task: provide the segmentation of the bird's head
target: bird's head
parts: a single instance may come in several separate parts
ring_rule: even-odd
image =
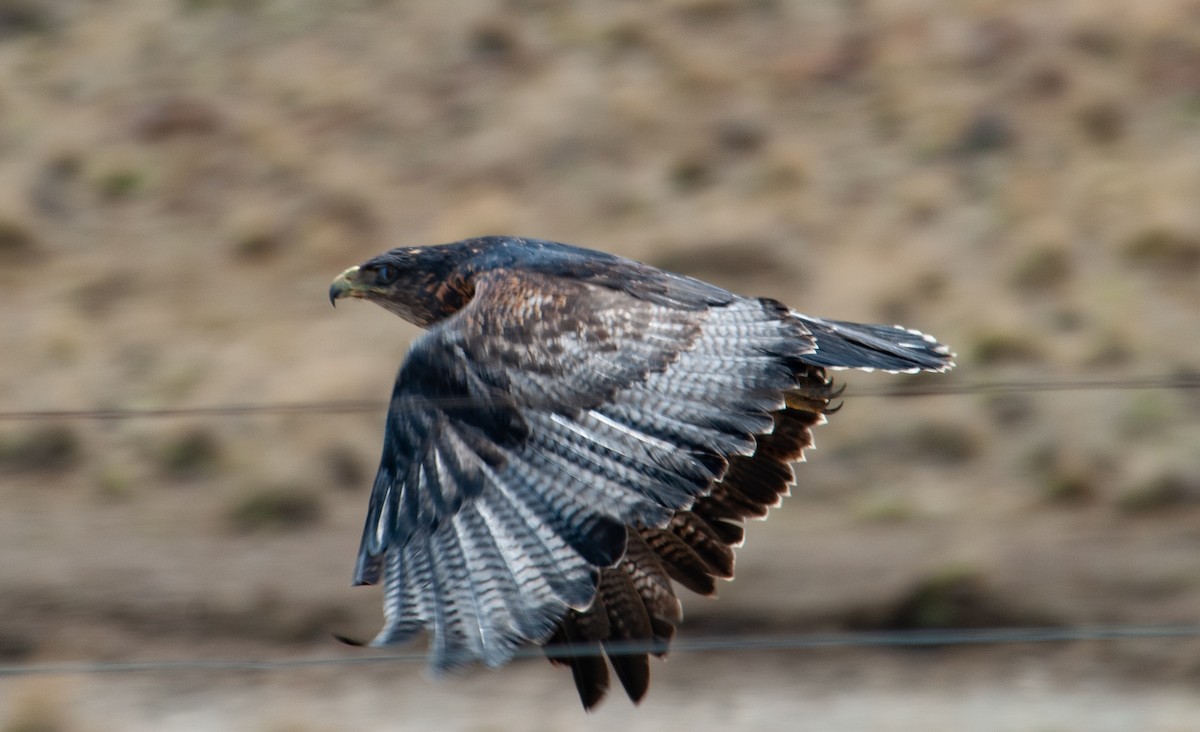
[[[425,327],[457,311],[470,299],[470,288],[458,266],[460,259],[441,247],[408,247],[391,250],[344,271],[330,284],[329,295],[331,303],[346,297],[369,300],[419,326]]]

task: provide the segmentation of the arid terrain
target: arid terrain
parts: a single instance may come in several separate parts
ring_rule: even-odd
[[[238,669],[219,662],[373,657],[331,636],[369,637],[380,624],[379,591],[348,586],[392,380],[415,329],[373,305],[330,306],[325,292],[336,273],[388,247],[503,232],[601,248],[837,319],[902,323],[935,334],[958,351],[956,372],[930,377],[845,373],[845,408],[820,432],[791,499],[749,532],[734,581],[713,601],[688,597],[682,639],[947,628],[1195,624],[1200,614],[1200,390],[1152,388],[972,392],[971,385],[1198,377],[1200,356],[1200,4],[1187,0],[1108,1],[754,0],[405,2],[397,0],[0,0],[0,732],[675,729],[1098,732],[1200,730],[1200,637],[908,648],[681,651],[655,666],[650,696],[636,709],[616,692],[594,715],[581,712],[567,673],[537,659],[433,683],[415,662]],[[378,410],[273,413],[185,412],[196,407],[332,401],[378,403]],[[167,416],[26,415],[22,412],[185,409]],[[895,398],[881,388],[965,387],[963,393]],[[94,664],[193,662],[191,667],[100,672]]]

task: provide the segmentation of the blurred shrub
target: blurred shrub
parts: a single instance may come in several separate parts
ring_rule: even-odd
[[[1013,429],[1022,427],[1028,424],[1036,414],[1036,400],[1028,394],[1014,393],[997,393],[983,396],[983,404],[986,411],[996,425],[1006,429]]]
[[[145,103],[137,114],[133,127],[134,134],[141,140],[152,142],[179,135],[204,135],[213,133],[219,130],[221,125],[221,116],[215,105],[203,99],[172,96]]]
[[[1096,24],[1077,29],[1072,33],[1071,42],[1074,47],[1098,59],[1105,60],[1110,60],[1119,54],[1122,48],[1123,36],[1115,27],[1109,27],[1105,24]]]
[[[1055,245],[1046,245],[1030,252],[1016,265],[1009,278],[1010,283],[1017,289],[1030,292],[1047,290],[1059,287],[1067,281],[1071,273],[1070,263],[1067,252]]]
[[[520,42],[515,28],[511,27],[505,23],[493,20],[480,23],[471,30],[469,37],[469,50],[478,60],[493,64],[504,64],[512,62],[518,57],[520,49]]]
[[[52,3],[47,1],[39,2],[35,0],[0,0],[0,41],[21,35],[46,32],[52,29],[57,20],[51,11]]]
[[[0,440],[0,469],[16,472],[59,471],[71,469],[77,465],[82,455],[82,444],[76,432],[66,425],[48,425],[35,428],[24,434]]]
[[[917,274],[914,278],[914,294],[924,301],[935,301],[945,296],[950,288],[951,278],[946,272],[939,270],[926,270]]]
[[[1089,502],[1095,498],[1097,492],[1093,477],[1082,470],[1060,469],[1049,470],[1044,477],[1041,488],[1046,501],[1053,504],[1066,505],[1076,505]]]
[[[79,153],[71,150],[60,150],[49,155],[41,169],[34,177],[30,189],[30,201],[41,214],[54,218],[60,218],[74,213],[79,209],[80,201],[73,195],[75,183],[83,170],[83,160]]]
[[[963,566],[951,566],[943,569],[917,582],[897,603],[885,623],[886,627],[894,629],[924,629],[978,627],[991,624],[990,600],[987,596],[982,578],[976,570]]]
[[[1036,446],[1025,461],[1044,502],[1062,506],[1082,505],[1091,501],[1099,495],[1102,476],[1111,475],[1115,468],[1108,456],[1084,456],[1057,441],[1049,441]]]
[[[201,428],[193,428],[169,440],[162,448],[159,454],[159,464],[164,473],[173,478],[188,479],[212,475],[217,471],[221,451],[218,439],[211,431]]]
[[[978,335],[971,347],[972,358],[979,366],[990,366],[1008,363],[1032,363],[1041,361],[1043,357],[1042,350],[1031,336],[1027,334],[995,331]]]
[[[1200,388],[1196,388],[1200,383],[1200,367],[1189,365],[1179,365],[1172,369],[1171,376],[1183,385],[1187,385],[1191,388],[1185,388],[1181,390],[1179,404],[1189,411],[1193,416],[1200,416]]]
[[[852,612],[847,619],[847,627],[857,630],[915,630],[1052,625],[1057,622],[1045,613],[1030,609],[999,594],[985,579],[981,571],[968,565],[954,564],[933,571],[923,577],[919,577],[896,597],[879,607]]]
[[[904,496],[889,492],[876,492],[855,504],[855,515],[860,519],[868,522],[885,524],[900,523],[913,519],[917,513],[911,501]]]
[[[288,530],[302,528],[316,523],[322,517],[322,507],[317,497],[309,492],[286,486],[254,487],[234,502],[227,513],[231,526],[237,531],[244,532],[274,529],[279,530]]]
[[[966,37],[966,58],[972,65],[983,68],[1002,63],[1022,54],[1031,39],[1031,34],[1028,28],[1011,17],[994,16],[975,22]]]
[[[235,258],[244,262],[255,262],[267,259],[281,250],[282,240],[279,231],[264,227],[262,228],[249,228],[235,232],[232,250]]]
[[[131,197],[145,186],[145,175],[140,171],[128,168],[119,168],[102,173],[96,183],[98,193],[103,198],[110,201],[115,201]]]
[[[770,7],[769,2],[749,3],[740,0],[678,0],[668,4],[674,14],[686,22],[700,24],[704,23],[727,22],[748,9],[761,9]]]
[[[300,603],[266,589],[249,604],[240,606],[231,612],[227,609],[217,608],[209,612],[208,619],[219,626],[218,631],[234,634],[245,634],[258,639],[267,639],[282,643],[311,643],[315,641],[328,641],[332,629],[349,624],[350,620],[344,607],[317,603]]]
[[[266,4],[267,0],[179,0],[179,4],[183,10],[190,12],[229,10],[240,12],[248,12],[258,10]]]
[[[1092,103],[1085,106],[1078,112],[1078,122],[1086,137],[1093,142],[1100,144],[1112,144],[1121,138],[1124,133],[1126,125],[1126,116],[1122,107],[1114,101],[1106,100]]]
[[[1129,363],[1135,353],[1134,346],[1126,335],[1112,330],[1108,330],[1096,336],[1095,341],[1084,361],[1084,366],[1092,368],[1099,368],[1121,366]]]
[[[344,445],[335,445],[327,448],[323,455],[326,469],[336,487],[348,490],[366,488],[368,484],[368,475],[360,455],[351,448]]]
[[[762,148],[767,138],[767,131],[761,122],[746,118],[729,118],[716,123],[714,130],[714,138],[719,147],[731,153],[747,154],[756,152]]]
[[[102,318],[108,315],[118,302],[134,294],[138,287],[135,275],[129,272],[107,273],[80,283],[71,294],[72,300],[81,313],[88,317]]]
[[[1004,151],[1014,144],[1016,135],[1009,117],[994,110],[984,110],[977,113],[968,123],[961,134],[957,146],[959,152],[966,154],[977,154]]]
[[[0,217],[0,263],[8,262],[13,263],[30,259],[37,251],[37,240],[32,225],[13,216]]]
[[[1163,393],[1152,391],[1142,391],[1131,395],[1124,410],[1119,414],[1119,428],[1125,436],[1135,438],[1151,437],[1162,433],[1164,429],[1172,423],[1178,415],[1175,402],[1166,398]]]
[[[1126,513],[1137,514],[1174,509],[1179,507],[1200,505],[1200,475],[1166,471],[1136,486],[1121,496],[1118,502],[1118,508]]]
[[[1136,266],[1155,271],[1161,274],[1188,274],[1200,269],[1200,240],[1193,236],[1170,230],[1156,228],[1144,231],[1131,238],[1124,247],[1124,256],[1127,261]]]
[[[133,492],[133,481],[128,473],[114,466],[108,466],[95,475],[95,487],[99,496],[105,500],[118,501],[129,498]]]
[[[902,630],[920,630],[954,628],[1014,627],[1057,624],[1055,619],[998,594],[989,584],[979,570],[967,565],[953,564],[934,571],[925,577],[917,579],[909,588],[887,606],[881,616],[869,617],[875,613],[869,613],[855,622],[854,627],[869,629]]]
[[[0,660],[9,662],[23,660],[33,655],[37,646],[34,635],[30,632],[22,632],[12,628],[0,630]]]
[[[710,185],[713,181],[714,175],[710,161],[698,153],[694,153],[678,158],[669,170],[669,180],[675,190],[681,193],[692,193]]]
[[[975,431],[961,424],[948,422],[925,422],[915,426],[902,440],[902,446],[916,457],[920,457],[936,462],[948,465],[965,463],[979,455],[982,450],[982,439]]]
[[[230,252],[234,259],[244,263],[259,263],[283,252],[287,241],[284,218],[279,209],[279,204],[270,200],[250,200],[242,203],[232,210],[228,218],[229,223],[225,235],[231,243]]]
[[[1045,99],[1050,99],[1059,97],[1066,91],[1070,84],[1070,79],[1066,70],[1058,66],[1052,65],[1040,65],[1033,69],[1025,79],[1025,87],[1031,95]]]

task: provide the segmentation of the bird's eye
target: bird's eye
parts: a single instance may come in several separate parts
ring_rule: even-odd
[[[375,280],[378,285],[389,285],[394,282],[398,275],[398,271],[396,267],[386,264],[380,264],[375,269]]]

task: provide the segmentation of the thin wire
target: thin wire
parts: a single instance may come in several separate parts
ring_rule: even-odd
[[[1200,625],[1099,625],[1095,626],[894,631],[827,634],[790,634],[734,636],[701,636],[679,639],[670,646],[671,653],[791,651],[824,648],[925,648],[996,645],[1194,638],[1200,637]],[[158,672],[233,671],[283,671],[307,668],[426,663],[427,655],[418,651],[367,656],[317,657],[286,659],[200,659],[156,660],[122,662],[82,661],[0,665],[0,678],[40,675],[115,674]],[[606,643],[602,652],[598,647],[521,647],[514,653],[515,658],[590,656],[599,654],[627,655],[668,650],[665,645],[627,642]]]
[[[285,403],[254,403],[222,404],[194,407],[146,408],[120,408],[21,410],[0,412],[0,421],[27,421],[49,419],[69,419],[118,420],[202,416],[211,417],[264,415],[313,414],[338,414],[383,411],[387,403],[371,400],[329,400]]]
[[[389,406],[384,402],[369,400],[326,400],[320,401],[273,403],[242,403],[189,407],[147,408],[97,408],[0,411],[0,421],[23,421],[71,419],[116,420],[191,417],[231,417],[265,415],[320,414],[340,414],[382,412]],[[1200,389],[1200,375],[1194,376],[1153,376],[1098,380],[999,381],[958,384],[952,382],[906,386],[857,387],[847,392],[849,397],[902,398],[988,394],[1088,391],[1151,390],[1159,389],[1184,390]],[[480,400],[468,398],[430,398],[422,399],[422,407],[437,406],[448,408],[476,406]]]
[[[1122,379],[1088,380],[1049,380],[1037,382],[989,382],[961,384],[950,383],[907,386],[896,386],[873,388],[867,387],[854,390],[854,396],[869,396],[899,398],[906,397],[938,396],[972,394],[995,394],[1051,392],[1087,391],[1144,390],[1164,389],[1181,390],[1200,389],[1200,375],[1184,375],[1133,377]]]

